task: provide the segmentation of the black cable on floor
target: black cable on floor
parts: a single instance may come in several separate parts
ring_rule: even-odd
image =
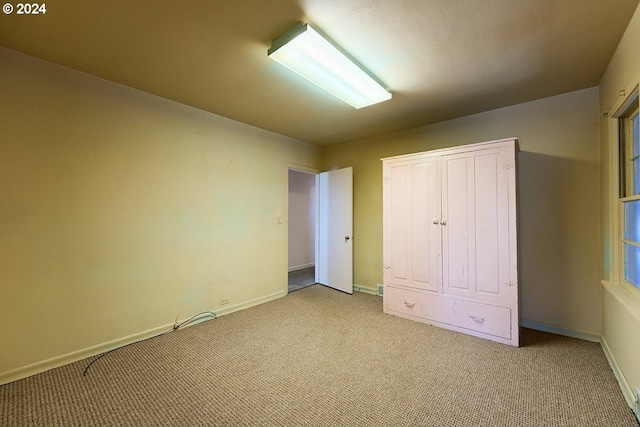
[[[209,311],[205,311],[197,314],[186,320],[180,323],[175,323],[172,329],[164,332],[160,334],[118,347],[114,349],[108,351],[100,355],[90,362],[83,372],[83,376],[86,376],[91,366],[96,362],[106,356],[118,350],[123,348],[159,337],[175,331],[196,321],[206,318],[210,318],[217,319],[217,315],[213,312]]]

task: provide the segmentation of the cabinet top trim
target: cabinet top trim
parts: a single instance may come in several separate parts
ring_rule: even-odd
[[[511,137],[497,140],[482,142],[442,148],[420,152],[381,158],[382,161],[394,159],[400,159],[406,157],[414,156],[418,154],[423,154],[428,155],[448,152],[446,153],[458,152],[471,151],[484,148],[488,148],[489,146],[508,145],[514,145],[517,152],[517,137]]]

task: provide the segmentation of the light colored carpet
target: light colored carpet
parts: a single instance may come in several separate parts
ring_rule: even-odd
[[[315,284],[315,266],[305,268],[301,269],[292,271],[288,273],[288,293],[293,292]]]
[[[514,348],[382,314],[382,298],[360,293],[349,295],[316,285],[267,303],[115,351],[94,364],[86,377],[81,374],[90,360],[82,361],[0,387],[0,426],[96,426],[101,425],[170,426],[604,426],[637,427],[599,344],[523,329],[521,348]]]

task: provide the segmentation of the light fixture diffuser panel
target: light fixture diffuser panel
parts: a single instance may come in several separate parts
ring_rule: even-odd
[[[347,103],[358,109],[390,99],[392,95],[370,76],[356,65],[347,57],[307,24],[303,24],[273,42],[272,46],[268,53],[271,58]]]

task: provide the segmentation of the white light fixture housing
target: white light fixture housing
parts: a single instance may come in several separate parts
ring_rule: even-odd
[[[268,56],[303,77],[354,107],[358,109],[391,99],[392,95],[374,79],[355,64],[344,54],[325,39],[308,24],[303,23],[297,26],[272,42],[271,47],[268,51]]]

